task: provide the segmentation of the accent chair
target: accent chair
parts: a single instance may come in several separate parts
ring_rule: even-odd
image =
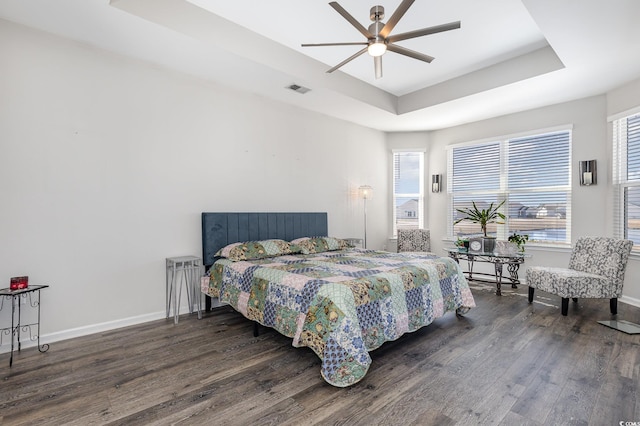
[[[526,275],[526,283],[529,287],[528,302],[533,303],[535,288],[540,290],[560,296],[562,300],[561,314],[567,316],[569,297],[575,302],[580,298],[610,298],[610,314],[617,315],[617,298],[622,296],[624,276],[628,259],[633,245],[633,241],[604,237],[581,237],[576,242],[571,254],[568,268],[546,267],[528,267]]]
[[[397,252],[430,252],[431,249],[430,244],[430,231],[423,229],[397,229]]]

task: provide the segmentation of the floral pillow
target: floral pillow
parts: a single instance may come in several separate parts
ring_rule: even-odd
[[[309,254],[346,249],[350,247],[346,241],[341,239],[330,237],[304,237],[291,241],[291,244],[297,246],[303,254]]]
[[[287,241],[276,239],[255,241],[233,243],[225,246],[214,255],[218,257],[224,257],[232,261],[251,260],[259,259],[278,256],[292,254],[300,252],[300,248],[294,247]]]

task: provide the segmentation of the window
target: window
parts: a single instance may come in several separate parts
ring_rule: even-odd
[[[640,117],[640,113],[613,121],[613,140],[614,144],[613,179],[615,199],[614,208],[614,232],[617,237],[629,239],[634,242],[634,249],[640,249]]]
[[[395,236],[398,229],[412,229],[423,228],[424,214],[424,152],[410,151],[412,152],[393,152],[393,159],[393,235]]]
[[[471,207],[473,201],[479,209],[487,209],[492,202],[495,206],[504,201],[501,211],[506,217],[505,223],[488,225],[487,234],[504,239],[515,232],[529,235],[529,241],[557,244],[570,243],[570,212],[571,184],[570,173],[571,131],[565,130],[535,135],[487,142],[467,144],[450,147],[448,152],[449,212],[449,229],[454,236],[462,236],[480,233],[480,225],[466,221],[452,224],[463,215],[456,210]]]

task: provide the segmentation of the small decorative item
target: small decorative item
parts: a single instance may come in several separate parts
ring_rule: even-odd
[[[463,238],[458,238],[454,244],[461,251],[467,251],[469,248],[469,239]]]
[[[496,241],[496,247],[494,253],[501,255],[507,255],[509,256],[514,255],[518,252],[518,248],[516,244],[512,242],[506,241]]]
[[[12,277],[10,280],[10,290],[15,290],[24,289],[28,287],[28,276],[23,276],[19,277]]]
[[[518,234],[517,232],[513,232],[515,233],[508,237],[508,241],[516,244],[520,252],[524,252],[525,250],[525,245],[529,238],[527,234]]]
[[[486,250],[484,250],[483,237],[474,237],[469,239],[469,252],[472,253],[482,253]]]

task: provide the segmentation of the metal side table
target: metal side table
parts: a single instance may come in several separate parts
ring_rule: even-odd
[[[174,323],[178,325],[179,317],[179,310],[181,301],[182,283],[186,288],[188,304],[190,313],[194,313],[194,305],[195,303],[198,319],[201,319],[201,292],[199,288],[199,281],[202,270],[202,258],[195,256],[183,256],[177,257],[166,258],[166,318],[170,318],[171,308],[173,304],[173,311]]]
[[[489,282],[495,282],[496,286],[496,295],[501,296],[501,286],[504,277],[510,281],[512,288],[516,288],[520,281],[518,277],[518,272],[520,265],[524,263],[526,259],[532,255],[520,252],[514,253],[497,253],[493,252],[489,253],[479,252],[462,251],[458,248],[445,248],[449,256],[459,263],[459,259],[467,259],[468,271],[464,272],[469,280],[485,281],[477,277],[478,275],[485,276],[489,276],[495,278]],[[494,273],[492,274],[473,272],[474,262],[485,263],[490,263],[494,264]],[[509,276],[503,276],[503,265],[507,266]]]
[[[0,311],[4,306],[4,300],[11,300],[11,328],[0,328],[0,346],[2,343],[2,335],[11,335],[11,352],[9,366],[12,367],[13,359],[14,346],[17,342],[17,350],[21,351],[21,332],[28,332],[30,340],[37,340],[37,347],[40,352],[46,352],[49,348],[49,344],[40,345],[40,290],[49,287],[48,285],[31,285],[23,289],[11,290],[7,288],[0,290]],[[28,305],[33,308],[37,308],[37,322],[26,324],[21,324],[21,300],[23,299],[28,302]],[[17,316],[16,313],[16,306],[17,308]]]

